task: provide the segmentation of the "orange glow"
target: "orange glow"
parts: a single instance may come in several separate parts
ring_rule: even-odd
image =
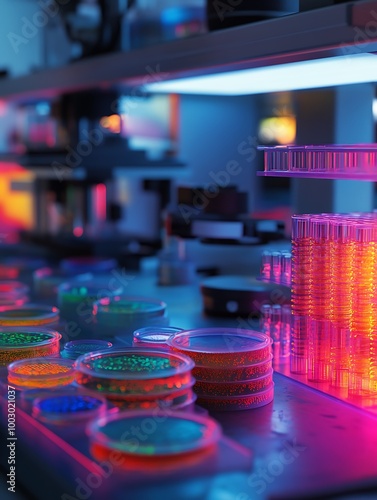
[[[114,114],[109,116],[105,116],[100,119],[100,125],[105,129],[115,134],[119,134],[121,131],[121,119],[120,115],[116,114]]]
[[[292,144],[296,137],[296,121],[295,117],[291,116],[272,117],[263,119],[260,124],[259,131],[259,138],[265,143],[276,143],[281,145]]]
[[[13,163],[4,163],[0,165],[0,229],[30,229],[34,226],[33,207],[33,201],[32,192],[22,189],[16,190],[14,187],[15,183],[31,184],[34,178],[34,174]]]

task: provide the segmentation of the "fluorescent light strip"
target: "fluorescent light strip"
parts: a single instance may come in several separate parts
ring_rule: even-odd
[[[367,53],[365,54],[356,54],[332,57],[323,59],[277,65],[268,67],[234,71],[225,73],[157,82],[145,85],[144,90],[151,92],[162,93],[200,94],[219,95],[241,95],[254,94],[335,86],[340,85],[370,82],[377,82],[377,56]]]

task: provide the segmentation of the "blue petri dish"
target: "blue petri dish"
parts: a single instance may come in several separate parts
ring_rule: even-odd
[[[98,395],[83,394],[67,392],[68,393],[58,393],[49,395],[35,400],[32,407],[32,416],[44,422],[62,425],[86,421],[99,417],[106,412],[106,400],[102,397]]]
[[[63,350],[61,351],[61,355],[63,358],[76,360],[80,356],[87,353],[100,350],[105,351],[112,348],[113,344],[107,341],[94,339],[84,339],[82,340],[76,340],[67,342],[64,346]]]

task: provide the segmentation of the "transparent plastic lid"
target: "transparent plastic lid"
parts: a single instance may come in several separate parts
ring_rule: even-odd
[[[157,346],[166,344],[169,337],[185,330],[175,327],[151,326],[138,329],[133,334],[133,339],[134,345],[146,344],[151,345],[156,344]]]
[[[140,319],[164,316],[166,309],[166,303],[158,300],[141,297],[134,297],[118,295],[111,297],[106,297],[97,301],[93,307],[93,314],[97,317],[97,321],[106,321],[109,319],[124,318],[128,321],[131,319]]]
[[[117,350],[96,352],[83,355],[76,360],[75,366],[77,371],[90,375],[103,378],[134,380],[158,378],[164,378],[186,373],[192,369],[194,365],[193,361],[186,356],[174,353],[158,351],[153,349],[142,349],[133,348]]]
[[[164,413],[164,418],[156,418],[156,412],[140,411],[142,412],[125,412],[100,418],[88,426],[88,433],[92,442],[100,445],[108,449],[116,450],[129,455],[149,457],[176,456],[201,450],[217,443],[221,436],[221,428],[216,421],[208,417],[182,412],[177,412],[169,414]],[[145,439],[124,439],[124,436],[131,435],[131,430],[141,426],[148,420],[155,422],[156,432],[145,433]]]
[[[206,329],[189,330],[179,333],[173,337],[169,338],[167,342],[169,346],[192,357],[197,364],[201,366],[244,366],[254,362],[260,362],[266,360],[270,357],[271,349],[271,340],[268,336],[261,333],[250,330],[227,328],[212,328]]]
[[[64,346],[64,348],[61,352],[62,358],[75,359],[84,354],[95,351],[102,351],[113,348],[113,343],[107,341],[94,339],[85,339],[83,340],[76,340],[67,342]]]
[[[28,304],[20,307],[9,307],[3,308],[0,312],[0,326],[15,326],[19,325],[30,326],[34,326],[53,323],[59,320],[59,308],[34,304]]]

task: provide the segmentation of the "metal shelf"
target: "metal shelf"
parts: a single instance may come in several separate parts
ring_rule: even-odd
[[[0,97],[15,100],[23,100],[52,97],[62,93],[93,88],[103,88],[118,85],[131,89],[147,83],[174,78],[223,72],[231,70],[266,66],[284,63],[354,53],[377,51],[377,35],[370,36],[369,22],[373,21],[373,12],[377,12],[377,0],[368,0],[364,2],[352,2],[323,8],[294,15],[210,33],[187,39],[179,40],[133,51],[116,53],[86,59],[59,68],[44,70],[22,77],[14,78],[3,78],[0,82]]]

